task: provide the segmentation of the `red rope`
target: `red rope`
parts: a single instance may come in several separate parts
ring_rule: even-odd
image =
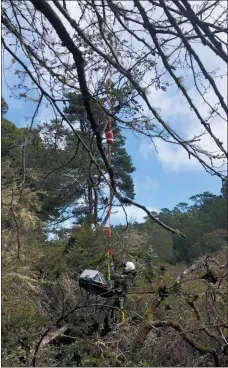
[[[112,86],[111,73],[111,69],[110,69],[109,88],[109,100],[110,114],[112,114]],[[111,230],[111,219],[110,221],[112,206],[112,196],[111,183],[110,181],[109,192],[109,227]],[[111,140],[109,141],[108,142],[108,161],[111,166],[112,160],[112,144]],[[112,121],[111,117],[109,117],[108,124],[108,132],[111,133],[112,131]]]
[[[107,141],[108,147],[108,162],[111,166],[112,160],[112,148],[113,138],[112,125],[112,121],[111,117],[109,117],[108,124],[108,130],[106,134]],[[111,181],[109,181],[109,196],[108,217],[108,227],[107,232],[108,240],[110,240],[112,232],[111,225],[111,216],[112,206],[113,194],[111,188]],[[109,87],[109,94],[108,92],[109,100],[109,104],[110,114],[112,114],[112,83],[111,74],[111,70],[110,68]],[[111,267],[114,267],[114,259],[113,250],[114,249],[110,248],[108,250],[109,254],[110,264]]]

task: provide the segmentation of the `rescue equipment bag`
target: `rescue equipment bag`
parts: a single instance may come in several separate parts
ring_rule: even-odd
[[[108,284],[103,274],[96,270],[87,270],[87,269],[83,271],[79,278],[79,286],[82,288],[91,292],[95,292],[99,294],[100,293],[105,292],[108,288]]]

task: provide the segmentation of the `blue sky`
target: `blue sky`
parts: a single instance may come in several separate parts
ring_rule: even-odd
[[[188,198],[195,194],[201,193],[205,191],[209,191],[215,194],[219,194],[221,186],[221,182],[219,178],[210,175],[203,170],[171,171],[163,167],[158,158],[159,153],[152,153],[149,158],[143,160],[136,149],[139,144],[137,138],[130,136],[132,137],[127,138],[126,147],[131,156],[137,172],[133,173],[134,182],[136,186],[136,200],[148,206],[160,209],[165,207],[172,208],[180,202],[188,202]],[[145,178],[148,178],[148,185],[145,185]]]
[[[182,147],[168,144],[160,140],[155,142],[159,153],[156,153],[150,141],[141,138],[137,138],[129,132],[125,133],[126,139],[126,148],[131,157],[136,170],[133,176],[135,187],[136,196],[135,200],[153,210],[158,210],[165,207],[172,208],[180,202],[188,202],[188,198],[195,194],[207,191],[216,194],[220,194],[221,181],[218,177],[209,175],[194,159],[189,160],[187,154]],[[163,119],[171,125],[174,130],[181,134],[187,139],[192,138],[194,134],[201,134],[201,126],[199,121],[190,109],[184,97],[176,87],[169,87],[167,92],[150,87],[148,98],[153,107],[159,109]],[[8,90],[3,75],[2,82],[2,94],[10,107],[6,117],[19,127],[27,125],[26,118],[31,118],[36,107],[36,103],[30,101],[18,100],[10,97],[11,92]],[[209,72],[216,70],[220,74],[226,74],[227,67],[210,49],[196,43],[194,48]],[[208,106],[200,100],[194,88],[193,77],[190,71],[181,67],[178,72],[183,79],[183,83],[192,99],[204,118],[208,115]],[[225,123],[217,118],[213,121],[212,127],[215,135],[224,142],[224,146],[226,146],[227,127]],[[141,222],[146,214],[141,210],[131,206],[126,208],[129,217]],[[5,72],[6,78],[11,86],[19,81],[15,73],[15,68],[22,69],[15,64]],[[54,117],[51,110],[43,105],[35,123]],[[208,136],[203,136],[200,146],[211,152],[215,151],[215,146]],[[227,85],[226,78],[216,80],[216,85],[227,101]],[[68,7],[72,15],[77,19],[79,12],[75,2],[68,2]],[[125,217],[121,209],[118,214],[112,216],[112,222],[123,222]],[[214,105],[217,101],[211,88],[207,94],[207,101]],[[6,66],[10,65],[12,59],[6,52]],[[166,74],[163,79],[171,81]],[[146,113],[151,117],[146,107]],[[25,62],[28,66],[29,61]]]
[[[125,133],[126,139],[126,148],[131,157],[136,170],[133,175],[136,195],[135,200],[140,203],[154,209],[160,209],[165,207],[172,208],[180,202],[188,202],[188,198],[195,194],[209,191],[215,194],[220,194],[221,183],[220,179],[215,176],[211,176],[204,171],[203,168],[192,168],[185,170],[181,168],[177,170],[171,170],[163,165],[159,160],[159,153],[149,152],[148,157],[143,158],[140,149],[143,150],[143,144],[144,140],[128,132]],[[7,101],[9,108],[6,118],[13,122],[19,127],[25,126],[26,122],[25,118],[33,115],[36,104],[30,101],[24,102],[24,99],[18,100],[8,98],[10,94],[3,80],[2,91],[3,95]],[[132,208],[129,215],[134,217],[140,221],[143,217],[144,213]],[[114,222],[121,222],[125,218],[121,215],[115,217]],[[45,113],[45,107],[40,114]],[[40,120],[38,116],[37,122]]]

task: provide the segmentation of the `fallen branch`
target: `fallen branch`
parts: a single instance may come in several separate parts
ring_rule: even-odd
[[[201,344],[192,339],[185,331],[181,325],[172,321],[156,321],[150,324],[145,321],[141,329],[140,338],[137,333],[137,337],[131,349],[131,354],[133,354],[138,351],[139,347],[140,346],[144,343],[149,332],[155,327],[170,328],[170,327],[179,332],[184,340],[191,346],[196,350],[202,354],[208,354],[208,353],[212,355],[214,359],[214,363],[216,367],[219,367],[219,359],[215,349]]]
[[[55,331],[49,334],[51,335],[47,338],[43,339],[42,343],[40,344],[40,348],[41,348],[46,345],[51,343],[54,342],[55,339],[63,334],[69,327],[69,325],[64,325],[64,326]]]

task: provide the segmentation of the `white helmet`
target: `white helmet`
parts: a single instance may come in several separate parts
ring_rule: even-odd
[[[135,270],[135,266],[133,262],[126,262],[124,266],[124,271],[127,272],[131,272]]]

